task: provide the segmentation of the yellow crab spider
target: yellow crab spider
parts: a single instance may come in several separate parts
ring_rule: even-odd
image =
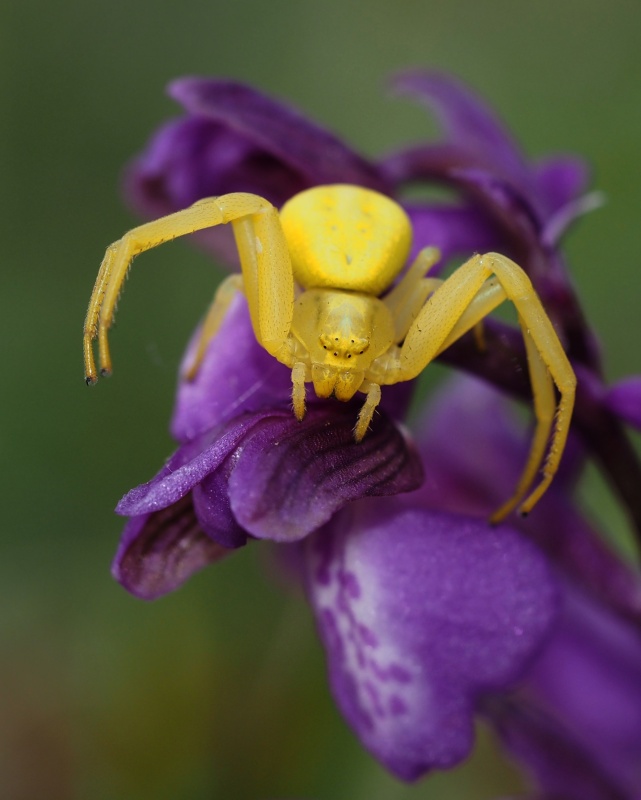
[[[537,422],[528,459],[514,494],[492,517],[496,523],[518,506],[523,514],[529,512],[549,486],[557,470],[567,438],[574,400],[576,379],[554,329],[525,273],[514,261],[495,253],[474,256],[443,281],[425,276],[440,256],[435,248],[425,248],[391,289],[405,264],[411,244],[411,223],[399,204],[376,192],[351,185],[315,186],[295,196],[279,212],[266,200],[250,193],[233,193],[200,201],[186,209],[133,229],[107,249],[91,297],[84,327],[84,353],[87,384],[97,381],[92,342],[97,337],[101,375],[111,374],[108,334],[121,288],[133,258],[141,252],[182,235],[221,224],[232,223],[243,274],[231,276],[222,283],[203,325],[198,352],[189,374],[193,376],[236,291],[242,290],[247,299],[254,333],[259,345],[292,370],[292,397],[295,416],[301,421],[305,413],[305,384],[311,381],[318,397],[348,401],[359,391],[366,395],[353,432],[358,442],[364,437],[381,396],[381,386],[414,379],[439,354],[508,298],[516,307],[525,342]],[[531,494],[527,493],[541,469],[541,480]]]

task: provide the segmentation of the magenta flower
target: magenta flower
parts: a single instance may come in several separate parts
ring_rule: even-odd
[[[580,702],[560,704],[561,723],[552,713],[538,721],[554,693],[550,674],[579,650],[602,665],[607,638],[588,624],[583,630],[591,645],[573,650],[563,646],[589,605],[613,625],[624,626],[616,658],[631,667],[621,695],[636,701],[637,649],[628,646],[630,625],[641,612],[640,578],[610,552],[571,502],[573,482],[587,454],[596,458],[641,529],[640,467],[620,421],[636,418],[622,409],[636,388],[608,391],[602,381],[594,335],[586,324],[557,247],[561,232],[593,203],[585,196],[586,170],[578,159],[562,157],[531,165],[481,102],[454,80],[438,75],[408,75],[397,84],[427,102],[441,118],[446,140],[405,150],[373,163],[359,156],[334,136],[285,106],[234,82],[189,78],[173,82],[169,92],[185,107],[186,115],[164,126],[127,171],[128,198],[145,215],[156,216],[182,208],[203,197],[234,191],[254,191],[278,205],[305,187],[336,182],[364,185],[402,199],[406,184],[438,181],[459,192],[452,204],[405,203],[414,227],[414,248],[438,244],[444,259],[495,248],[516,259],[530,275],[579,373],[576,434],[556,483],[529,520],[492,528],[484,521],[508,494],[525,457],[503,401],[475,385],[458,385],[431,411],[417,448],[401,426],[414,387],[408,383],[387,389],[372,431],[357,445],[351,436],[356,413],[352,405],[308,397],[308,414],[300,424],[291,413],[290,372],[261,349],[254,339],[244,299],[235,300],[194,381],[180,380],[171,430],[180,446],[156,477],[124,496],[116,511],[129,517],[114,564],[114,576],[133,594],[150,600],[180,586],[194,572],[256,538],[291,545],[327,652],[330,681],[338,706],[366,748],[393,773],[406,780],[459,763],[472,749],[474,716],[480,712],[497,727],[508,747],[531,769],[545,792],[573,782],[573,758],[591,759],[597,741],[578,712]],[[468,336],[444,353],[443,361],[480,376],[511,396],[529,396],[524,348],[517,330],[488,321],[484,351]],[[595,800],[629,796],[629,759],[604,758],[604,787],[616,786],[620,794],[594,794]],[[630,754],[638,754],[640,732],[633,718],[621,734]],[[203,243],[219,252],[231,252],[218,230],[203,234]],[[553,743],[562,741],[570,755],[552,768],[548,762]],[[612,677],[602,668],[603,681],[585,685],[609,687]]]

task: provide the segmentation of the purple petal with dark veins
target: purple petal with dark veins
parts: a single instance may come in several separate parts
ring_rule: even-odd
[[[112,574],[129,592],[142,599],[151,600],[176,589],[197,571],[231,552],[207,536],[202,530],[194,514],[191,499],[188,495],[167,509],[131,518],[125,528],[112,567]]]
[[[328,521],[337,510],[352,500],[410,491],[420,485],[423,475],[420,461],[399,430],[384,413],[378,414],[364,439],[356,444],[353,433],[359,404],[330,401],[310,405],[303,421],[299,422],[289,413],[268,425],[263,423],[245,438],[229,480],[230,503],[235,517],[243,528],[256,537],[288,542],[302,538]]]
[[[311,403],[303,421],[299,422],[288,408],[272,408],[242,415],[182,445],[158,474],[149,482],[135,488],[122,498],[116,509],[119,514],[137,516],[168,507],[193,490],[196,517],[206,533],[225,547],[237,547],[245,542],[246,533],[279,541],[291,541],[302,538],[324,523],[347,502],[364,497],[387,495],[410,491],[418,487],[423,478],[420,460],[401,432],[382,410],[361,443],[355,443],[353,433],[360,404],[330,401]]]
[[[502,689],[518,678],[541,646],[556,612],[555,589],[542,556],[524,539],[508,528],[490,528],[487,523],[461,516],[429,512],[396,499],[364,502],[346,511],[308,541],[308,591],[327,652],[332,690],[341,710],[365,746],[392,772],[404,780],[414,780],[430,769],[451,767],[469,755],[473,741],[473,716],[478,696],[491,689]]]

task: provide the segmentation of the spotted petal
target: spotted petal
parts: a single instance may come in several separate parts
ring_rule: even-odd
[[[479,694],[507,685],[519,676],[545,637],[555,613],[555,591],[541,554],[508,528],[493,529],[483,522],[460,516],[428,512],[399,501],[383,500],[358,505],[351,516],[346,514],[308,541],[308,590],[328,656],[331,686],[342,712],[370,752],[398,777],[411,781],[430,769],[449,767],[469,755],[473,740],[473,714]]]

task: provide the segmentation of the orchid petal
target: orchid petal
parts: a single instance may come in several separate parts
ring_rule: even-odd
[[[299,422],[290,414],[270,426],[260,426],[246,438],[229,480],[230,505],[238,522],[254,536],[284,542],[299,540],[327,522],[336,511],[352,500],[411,491],[422,483],[423,471],[413,449],[385,414],[380,413],[363,440],[356,444],[353,433],[356,416],[355,406],[331,402],[311,404],[303,421]]]
[[[213,540],[203,532],[195,516],[190,497],[187,496],[171,507],[132,518],[125,527],[112,567],[112,574],[130,593],[142,599],[152,600],[176,589],[197,571],[223,557],[230,551]]]
[[[345,513],[308,541],[308,590],[328,656],[331,686],[339,707],[364,744],[389,770],[404,780],[414,780],[429,769],[450,767],[469,755],[473,740],[473,715],[478,694],[503,687],[518,678],[543,642],[556,611],[555,589],[542,556],[518,534],[506,528],[493,529],[482,521],[450,514],[431,513],[394,499],[359,504],[352,514]]]

